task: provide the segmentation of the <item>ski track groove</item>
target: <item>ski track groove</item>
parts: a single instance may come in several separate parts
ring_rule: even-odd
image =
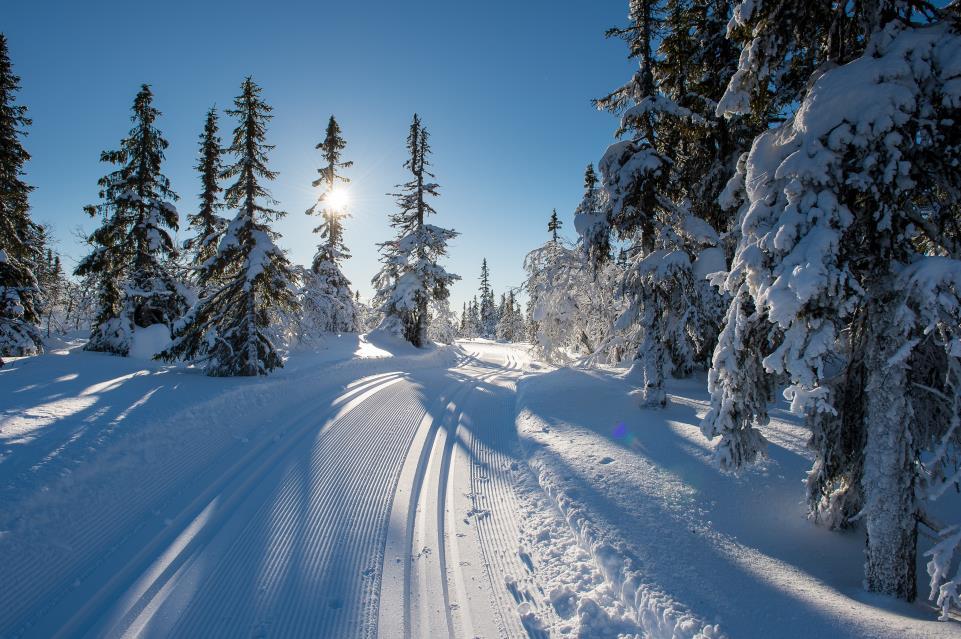
[[[273,472],[288,458],[290,450],[314,430],[322,431],[331,425],[331,416],[316,414],[317,406],[313,405],[299,413],[299,417],[290,422],[282,437],[270,438],[263,450],[255,449],[248,456],[255,465],[253,469],[241,462],[231,467],[216,480],[215,484],[222,484],[206,502],[224,500],[224,510],[211,521],[204,522],[201,531],[163,567],[158,577],[143,586],[143,592],[123,614],[119,622],[121,628],[133,622],[161,589],[180,572],[188,569],[185,564],[211,543],[211,538],[216,534],[217,524],[229,519],[239,510],[246,508],[245,488]],[[364,404],[364,400],[394,385],[403,379],[402,374],[386,374],[373,381],[365,380],[342,393],[331,402],[324,400],[322,405],[328,410],[335,409],[335,414],[342,412],[348,415]],[[69,631],[76,622],[66,624],[62,631]],[[240,482],[239,486],[232,485],[233,478]],[[110,588],[109,583],[100,593]],[[277,446],[270,446],[270,442],[276,442]],[[185,512],[194,510],[188,507]]]
[[[112,636],[307,636],[328,637],[377,635],[386,566],[386,546],[395,499],[409,499],[403,579],[403,635],[436,636],[444,624],[450,637],[457,633],[459,621],[471,629],[471,605],[460,571],[448,567],[448,554],[460,557],[453,522],[462,517],[454,508],[456,491],[466,485],[475,513],[468,515],[483,561],[493,608],[502,636],[539,636],[525,629],[516,606],[528,600],[543,620],[554,618],[529,558],[524,562],[519,543],[521,511],[511,471],[528,471],[513,425],[513,397],[484,389],[488,384],[512,391],[523,366],[515,353],[505,347],[502,367],[488,360],[495,353],[468,352],[436,374],[419,369],[426,382],[423,387],[400,370],[369,375],[270,416],[284,427],[262,432],[234,463],[216,463],[238,450],[232,446],[212,456],[218,442],[214,439],[174,460],[163,471],[168,481],[146,485],[134,502],[112,504],[92,525],[78,526],[70,547],[95,548],[94,540],[112,529],[129,531],[92,564],[78,561],[81,583],[106,571],[109,578],[90,581],[94,588],[52,636],[75,636],[101,630]],[[207,488],[185,504],[177,501],[190,490],[189,472],[202,458],[215,462],[198,476]],[[80,595],[63,592],[42,610],[32,606],[17,633],[33,633],[28,621]],[[408,458],[418,459],[409,495],[404,495],[399,483]],[[32,579],[28,594],[37,598],[61,572],[49,571],[45,579]],[[158,518],[143,515],[168,511],[173,503],[179,509],[155,532]],[[417,556],[425,537],[436,554],[424,562]],[[442,591],[443,622],[438,608],[427,610],[435,591]],[[118,569],[124,547],[143,541]],[[0,593],[0,627],[4,627],[3,598]],[[13,569],[28,570],[25,557]],[[416,451],[420,429],[428,431]]]
[[[441,424],[430,423],[431,432],[425,440],[423,450],[430,450],[415,476],[417,494],[413,520],[408,524],[414,529],[408,532],[408,536],[412,541],[409,549],[411,569],[405,572],[405,593],[406,609],[405,632],[408,637],[414,636],[415,625],[420,631],[419,636],[426,637],[431,629],[436,630],[430,622],[431,614],[426,608],[431,600],[428,583],[431,577],[442,585],[444,619],[448,636],[453,636],[453,624],[446,558],[446,530],[445,526],[446,496],[450,458],[454,442],[450,431],[460,415],[462,398],[469,393],[469,388],[462,387],[457,390],[446,404]],[[437,567],[432,571],[429,566],[420,566],[418,562],[430,564],[430,557],[422,558],[417,550],[424,548],[437,549]],[[436,471],[436,493],[430,492],[431,482]],[[439,448],[441,452],[439,461],[432,452]],[[429,537],[424,537],[428,530],[434,533]],[[429,507],[435,501],[434,508]]]
[[[542,616],[552,617],[552,610],[538,603],[544,597],[536,597],[531,588],[544,595],[531,568],[521,560],[519,544],[520,508],[514,491],[511,470],[520,466],[519,445],[514,434],[512,404],[509,400],[502,407],[490,406],[475,420],[470,436],[470,444],[473,460],[471,464],[470,487],[476,507],[490,513],[475,520],[477,535],[484,557],[496,604],[496,609],[501,614],[503,625],[509,636],[528,636],[528,631],[523,627],[517,607],[526,600],[536,607]],[[521,367],[520,363],[510,350],[505,350],[505,374],[497,375],[511,388]],[[508,580],[516,586],[513,592],[508,587]],[[502,411],[502,419],[497,419],[497,413]]]
[[[305,532],[321,533],[319,540],[308,536],[304,541],[305,553],[300,562],[304,573],[314,576],[291,593],[289,588],[265,588],[282,602],[272,617],[279,620],[276,628],[268,618],[271,631],[286,636],[348,636],[358,633],[349,623],[360,621],[347,604],[359,601],[362,608],[371,600],[363,595],[363,580],[350,584],[351,590],[341,588],[350,571],[362,571],[361,555],[375,554],[379,544],[382,515],[386,508],[386,492],[370,489],[388,482],[384,471],[388,471],[402,446],[396,443],[393,451],[385,451],[382,442],[404,442],[420,415],[420,410],[410,410],[416,403],[417,388],[407,386],[375,403],[367,401],[347,418],[336,421],[310,454],[310,463],[300,466],[300,473],[312,473],[311,469],[322,468],[306,488],[311,496],[330,486],[335,472],[350,469],[372,469],[374,460],[379,460],[378,471],[366,475],[369,484],[349,483],[345,490],[323,490],[321,499],[309,505],[306,521],[292,505],[281,509],[289,518],[289,526],[276,532],[278,538],[289,538],[295,534],[291,527],[298,526]],[[199,629],[202,636],[238,636],[264,621],[250,618],[255,613],[251,609],[241,623],[238,618],[229,628],[221,628],[215,618],[205,619],[214,627],[203,627],[193,622],[191,614],[203,616],[210,608],[237,610],[242,601],[217,601],[205,606],[196,598],[172,635],[192,635]],[[249,557],[259,549],[256,526],[266,518],[266,513],[259,513],[248,523],[242,543],[235,542],[237,556],[224,559],[218,580],[211,583],[211,590],[230,593],[234,577],[231,568],[249,564]],[[335,530],[346,514],[343,507],[355,503],[359,510],[351,515],[347,530],[340,529],[340,535],[323,535],[324,531]],[[279,504],[292,503],[297,486],[303,479],[291,481],[289,475]],[[275,584],[283,570],[274,557],[267,557],[266,564]],[[318,464],[315,458],[350,452],[328,464]],[[344,547],[345,554],[334,555],[345,539],[368,541]],[[397,428],[388,434],[379,431],[384,423]],[[336,589],[338,596],[332,602],[328,588]],[[313,616],[303,614],[303,610],[328,613]],[[273,504],[265,503],[262,510]]]
[[[401,623],[404,637],[428,636],[424,631],[437,631],[436,625],[429,624],[431,614],[425,609],[431,599],[427,581],[434,581],[441,585],[445,626],[448,636],[454,636],[446,546],[449,540],[447,535],[446,512],[449,467],[454,441],[452,432],[462,412],[462,400],[471,390],[471,384],[455,381],[451,385],[453,391],[444,395],[436,404],[438,417],[423,420],[418,428],[427,430],[419,449],[409,448],[404,467],[416,460],[410,486],[397,486],[392,494],[402,509],[406,498],[406,521],[403,534],[405,538],[403,555],[399,558],[403,565],[402,590],[402,603],[392,602],[390,609],[400,608],[403,619]],[[470,353],[454,370],[468,374],[476,358]],[[418,565],[423,562],[433,564],[433,558],[425,556],[420,552],[424,547],[437,552],[437,567]],[[385,552],[382,563],[384,572],[392,572],[397,569]],[[380,620],[384,621],[385,611],[380,610]],[[461,602],[460,609],[465,609],[468,602]],[[394,600],[398,593],[388,593]]]
[[[115,502],[102,511],[93,509],[81,513],[82,519],[64,532],[70,536],[57,548],[63,556],[63,562],[55,564],[39,579],[31,554],[15,555],[5,568],[12,574],[31,574],[22,589],[12,589],[0,594],[0,627],[8,627],[11,638],[34,633],[34,626],[49,625],[49,616],[45,614],[75,593],[75,587],[112,560],[113,553],[147,528],[158,524],[157,518],[149,515],[162,511],[188,487],[183,477],[191,477],[188,470],[196,467],[199,459],[210,458],[209,451],[218,448],[218,442],[206,440],[207,446],[192,448],[174,459],[163,475],[168,481],[138,485],[131,493],[132,498],[121,503]],[[268,449],[290,431],[289,427],[272,434],[266,433],[252,446],[243,451],[243,458],[252,457],[253,453]],[[127,530],[126,534],[91,558],[71,551],[75,548],[101,548],[100,540],[108,537],[112,530]],[[152,546],[156,539],[171,536],[170,526],[161,525],[159,530],[151,535],[146,545]],[[327,401],[337,401],[339,397],[354,392],[346,387],[339,387],[325,394]],[[62,580],[64,564],[73,566],[66,571],[73,579],[64,586],[51,588],[51,581]],[[376,383],[379,379],[399,373],[382,373],[357,381],[363,383]],[[6,618],[3,610],[25,609],[19,619]],[[77,614],[85,614],[100,591],[86,600]],[[37,609],[23,603],[39,600],[45,593],[47,601]],[[52,635],[56,629],[48,628],[38,634]],[[294,419],[303,418],[304,414],[300,412]],[[140,552],[135,554],[135,560],[145,553]],[[15,599],[18,606],[11,605],[11,598]],[[189,507],[195,505],[196,500],[192,500]],[[67,624],[73,623],[74,614]]]
[[[505,365],[490,373],[491,365],[481,360],[482,353],[470,353],[471,359],[479,363],[478,369],[471,371],[468,365],[460,368],[470,379],[465,381],[465,388],[452,399],[454,410],[445,415],[445,426],[436,428],[432,439],[425,440],[423,448],[432,448],[424,469],[418,472],[419,485],[414,514],[414,540],[410,543],[408,561],[414,562],[405,583],[407,617],[404,622],[405,636],[427,636],[425,632],[416,633],[426,625],[415,613],[425,614],[424,607],[415,604],[428,598],[429,592],[413,592],[414,588],[423,589],[424,580],[418,571],[417,554],[422,542],[416,531],[426,528],[415,520],[431,513],[424,505],[430,481],[439,481],[436,490],[436,522],[429,522],[426,527],[437,531],[439,562],[434,570],[441,580],[449,636],[455,636],[451,611],[454,603],[464,626],[471,628],[470,601],[450,601],[450,580],[461,578],[447,569],[447,543],[453,548],[459,543],[444,519],[446,510],[450,510],[450,497],[461,481],[466,481],[473,508],[466,519],[474,522],[473,531],[484,560],[484,571],[490,586],[491,603],[502,635],[523,637],[530,635],[523,627],[517,607],[523,600],[537,606],[533,593],[526,591],[524,599],[514,599],[508,588],[508,583],[523,583],[542,592],[517,552],[519,533],[519,509],[510,472],[519,455],[519,444],[514,441],[512,406],[509,401],[497,407],[498,398],[476,390],[503,378],[510,386],[522,366],[509,350],[504,350]],[[458,440],[467,459],[468,477],[458,480],[453,466],[458,456],[451,454]],[[441,437],[445,438],[437,479],[430,471],[437,462],[433,453]],[[459,580],[454,591],[464,597],[464,584]],[[448,512],[446,516],[459,517],[458,513]],[[551,617],[551,609],[541,615]],[[470,425],[463,421],[466,414]]]

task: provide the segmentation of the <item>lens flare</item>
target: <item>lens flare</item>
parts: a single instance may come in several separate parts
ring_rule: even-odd
[[[324,198],[326,203],[335,210],[340,211],[346,208],[349,202],[349,197],[347,192],[345,189],[337,188],[327,193]]]

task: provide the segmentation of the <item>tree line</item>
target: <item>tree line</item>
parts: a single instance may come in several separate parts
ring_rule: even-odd
[[[309,268],[294,265],[276,243],[281,237],[271,224],[287,214],[276,205],[267,185],[278,176],[270,167],[267,128],[273,113],[253,79],[247,77],[227,114],[236,124],[226,146],[220,138],[220,115],[214,107],[207,112],[198,147],[199,208],[185,217],[191,236],[179,247],[172,237],[179,227],[178,196],[162,169],[168,142],[157,125],[160,117],[150,85],[143,84],[133,100],[130,130],[115,149],[102,152],[100,159],[112,169],[98,181],[100,202],[83,208],[100,225],[84,239],[89,249],[69,278],[50,246],[46,229],[30,218],[29,195],[33,189],[23,179],[28,154],[21,142],[31,122],[16,98],[20,80],[13,72],[5,38],[0,34],[0,288],[0,356],[24,356],[43,351],[43,331],[90,328],[86,350],[129,356],[138,333],[156,326],[171,339],[157,359],[192,363],[214,376],[261,375],[283,365],[287,344],[317,340],[327,333],[351,332],[378,327],[421,347],[428,342],[428,327],[454,323],[447,302],[450,284],[458,278],[439,265],[457,232],[428,223],[439,188],[430,169],[429,132],[415,113],[407,140],[409,178],[394,195],[398,210],[389,216],[397,236],[380,244],[382,268],[373,281],[376,291],[372,305],[363,304],[341,269],[350,254],[344,242],[344,225],[350,214],[337,188],[350,182],[344,173],[353,163],[342,158],[346,143],[334,115],[329,119],[324,139],[315,146],[324,160],[312,185],[322,191],[306,214],[319,218],[317,249]]]

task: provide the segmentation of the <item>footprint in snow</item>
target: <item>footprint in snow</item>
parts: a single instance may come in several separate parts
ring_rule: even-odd
[[[609,464],[615,461],[616,460],[610,457],[606,456],[605,456],[597,463],[601,464],[605,464],[603,465]]]

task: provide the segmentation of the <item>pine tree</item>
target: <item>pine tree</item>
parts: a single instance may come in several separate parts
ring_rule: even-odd
[[[298,309],[294,287],[294,272],[285,254],[274,242],[280,236],[270,228],[270,223],[285,214],[268,206],[275,203],[262,182],[274,180],[277,174],[268,168],[268,153],[274,147],[265,143],[267,124],[271,118],[271,107],[260,98],[261,90],[249,76],[242,84],[241,93],[234,101],[235,108],[226,112],[239,120],[228,151],[236,160],[225,169],[221,178],[237,180],[225,191],[226,206],[237,211],[219,243],[217,253],[204,266],[202,276],[206,281],[217,282],[217,287],[206,292],[177,326],[173,344],[157,357],[169,361],[182,359],[203,364],[209,376],[252,376],[265,374],[283,365],[280,338],[273,326]]]
[[[94,250],[77,265],[76,275],[96,274],[100,279],[100,311],[85,349],[127,355],[136,329],[161,324],[170,327],[183,313],[186,303],[183,289],[169,267],[178,254],[169,231],[178,229],[178,213],[172,202],[178,199],[161,167],[168,144],[154,124],[160,113],[153,105],[153,94],[148,85],[143,85],[134,100],[131,119],[134,125],[118,150],[102,152],[101,161],[120,166],[99,180],[101,204],[85,208],[90,216],[102,215],[102,224],[87,240]]]
[[[220,176],[223,171],[221,140],[219,136],[218,118],[216,108],[211,108],[207,113],[203,132],[200,136],[200,159],[196,168],[200,174],[202,187],[199,210],[188,217],[189,224],[196,234],[185,242],[184,247],[191,255],[192,278],[202,289],[209,283],[201,279],[210,272],[203,267],[216,255],[217,247],[226,226],[226,221],[219,214],[224,205],[220,200],[221,189],[219,182]]]
[[[306,211],[308,215],[321,215],[321,224],[313,231],[320,234],[322,241],[316,252],[304,287],[303,302],[304,334],[312,336],[325,332],[352,332],[358,330],[356,308],[352,298],[349,281],[341,270],[340,262],[351,257],[343,241],[343,220],[350,216],[345,208],[346,204],[338,197],[337,184],[350,182],[348,178],[338,173],[340,169],[352,167],[352,161],[341,161],[341,156],[346,144],[334,116],[330,116],[324,141],[315,146],[322,152],[326,165],[317,170],[320,175],[311,185],[324,189],[317,202]]]
[[[16,94],[20,89],[20,78],[13,73],[6,37],[0,33],[0,367],[3,363],[2,356],[19,356],[33,354],[43,350],[39,329],[40,311],[37,304],[40,293],[34,267],[43,256],[43,245],[39,227],[29,217],[29,194],[34,188],[23,181],[23,169],[30,156],[21,143],[21,138],[26,135],[26,129],[31,123],[25,106],[16,103]]]
[[[480,293],[479,302],[480,336],[489,339],[496,337],[496,330],[497,318],[495,300],[493,290],[490,283],[490,274],[486,258],[482,261],[479,292]]]
[[[448,297],[450,284],[460,277],[448,272],[437,263],[447,253],[447,242],[459,235],[454,231],[426,223],[426,216],[437,213],[426,198],[438,196],[438,184],[426,180],[436,177],[428,170],[430,150],[428,132],[422,125],[419,117],[415,113],[408,136],[407,147],[410,156],[404,165],[412,174],[411,179],[398,187],[403,192],[394,194],[400,211],[391,215],[391,224],[398,232],[396,239],[380,244],[382,268],[373,281],[384,319],[380,326],[385,330],[400,336],[420,348],[428,342],[429,308],[432,300],[443,300]]]

